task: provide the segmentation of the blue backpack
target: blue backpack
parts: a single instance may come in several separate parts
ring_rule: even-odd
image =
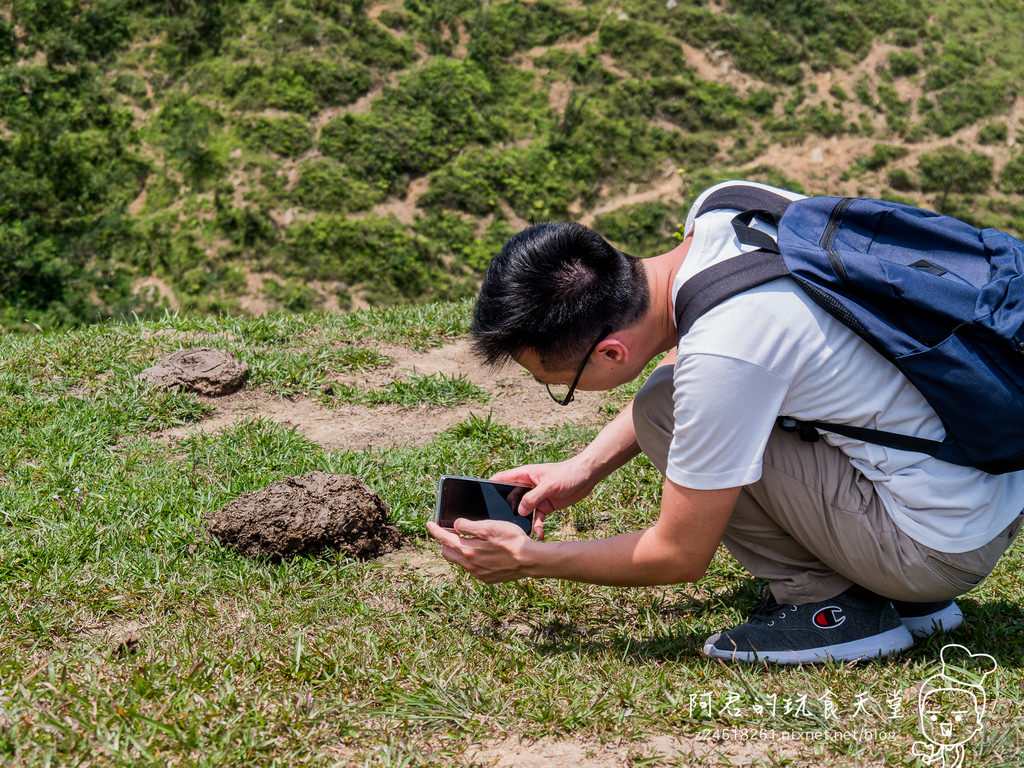
[[[686,282],[676,298],[675,313],[680,338],[701,314],[731,296],[779,277],[790,277],[819,305],[848,326],[891,362],[918,388],[945,425],[946,437],[942,442],[861,427],[779,417],[779,425],[816,441],[819,429],[888,447],[925,453],[941,460],[997,474],[1024,469],[1024,242],[994,229],[979,230],[959,220],[902,204],[867,199],[819,197],[794,201],[760,188],[735,184],[710,194],[697,214],[720,209],[741,210],[731,223],[740,242],[758,248],[707,268]],[[778,240],[750,226],[754,216],[778,226]]]

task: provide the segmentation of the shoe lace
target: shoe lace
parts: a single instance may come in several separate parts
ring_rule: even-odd
[[[772,622],[778,618],[784,618],[788,613],[797,611],[799,606],[791,604],[780,604],[775,600],[774,596],[769,593],[768,597],[759,605],[755,609],[748,621],[752,623],[765,623]]]

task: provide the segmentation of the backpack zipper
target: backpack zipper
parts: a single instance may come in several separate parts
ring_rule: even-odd
[[[835,274],[845,283],[849,283],[848,273],[838,253],[832,246],[846,208],[853,202],[855,198],[842,198],[835,206],[831,212],[819,243],[820,247],[824,249]]]

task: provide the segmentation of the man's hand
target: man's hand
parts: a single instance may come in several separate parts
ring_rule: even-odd
[[[543,521],[546,515],[554,511],[568,507],[585,497],[592,491],[598,481],[591,471],[587,470],[579,456],[561,462],[529,465],[500,472],[491,477],[491,481],[535,486],[522,497],[517,512],[524,515],[534,514],[533,533],[539,539],[543,539],[544,531]]]
[[[473,521],[461,518],[454,521],[455,530],[443,528],[432,522],[427,523],[428,532],[442,543],[442,555],[448,560],[466,569],[473,576],[486,583],[497,583],[513,581],[527,576],[526,569],[530,562],[530,548],[533,543],[520,528],[510,522],[489,520]]]
[[[604,426],[596,438],[579,454],[561,462],[529,465],[497,473],[491,479],[495,481],[534,486],[522,499],[518,510],[520,514],[534,513],[533,535],[542,540],[544,533],[543,521],[546,515],[557,510],[566,508],[587,496],[599,482],[639,453],[632,420],[632,402],[610,422]],[[674,350],[665,358],[674,360]]]
[[[697,581],[702,578],[720,542],[739,494],[740,488],[713,490],[690,490],[666,481],[664,485],[661,513],[656,523],[647,529],[592,541],[539,542],[530,538],[519,528],[510,522],[457,520],[455,532],[427,522],[429,533],[441,542],[443,557],[467,570],[478,579],[490,583],[510,581],[525,577],[556,578],[615,586],[640,586]]]

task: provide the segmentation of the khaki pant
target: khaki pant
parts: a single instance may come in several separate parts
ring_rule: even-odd
[[[761,480],[743,488],[723,538],[724,545],[752,575],[769,580],[772,593],[779,602],[800,604],[830,599],[855,583],[894,600],[929,603],[954,597],[979,585],[1016,537],[1024,515],[1019,517],[987,544],[968,553],[942,553],[918,543],[896,527],[885,510],[871,482],[853,467],[843,452],[821,440],[811,443],[776,427],[766,444]],[[635,430],[641,449],[664,475],[673,426],[671,367],[657,368],[634,400],[633,413]]]

